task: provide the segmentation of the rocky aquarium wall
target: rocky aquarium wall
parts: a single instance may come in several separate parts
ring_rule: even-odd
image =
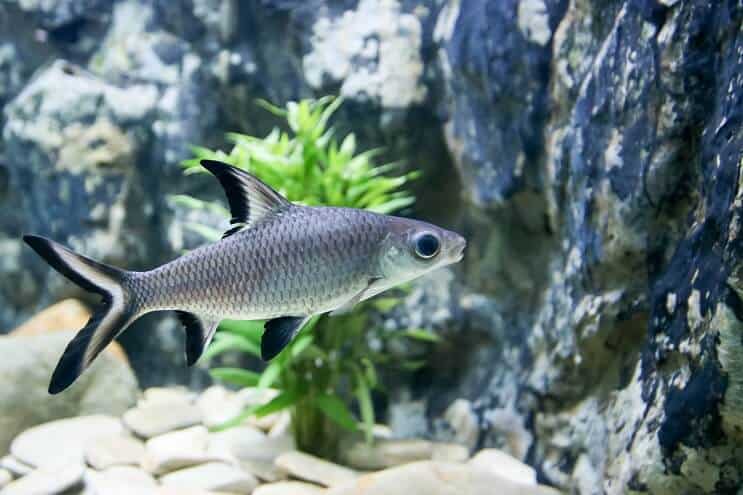
[[[445,440],[464,437],[471,447],[499,447],[536,468],[540,482],[577,494],[738,494],[743,482],[743,99],[743,3],[739,0],[120,0],[8,1],[0,4],[0,329],[7,332],[41,309],[65,297],[85,297],[20,243],[23,231],[48,236],[94,258],[132,269],[151,268],[202,242],[184,227],[191,214],[168,200],[176,192],[221,199],[217,183],[208,177],[184,177],[178,162],[191,156],[190,145],[224,147],[226,131],[267,134],[276,119],[254,103],[259,97],[276,103],[336,93],[346,98],[336,119],[338,128],[356,132],[364,148],[384,146],[386,155],[424,171],[415,186],[418,201],[413,214],[464,233],[470,243],[463,263],[417,282],[405,303],[386,318],[388,328],[432,327],[443,337],[424,369],[392,384],[388,420],[397,434]],[[120,339],[142,386],[179,383],[198,388],[208,384],[204,370],[184,367],[182,333],[174,319],[155,316],[140,321]],[[24,372],[3,384],[48,379]]]

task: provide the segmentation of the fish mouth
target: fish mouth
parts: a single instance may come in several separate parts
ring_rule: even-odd
[[[462,237],[458,237],[458,238],[452,250],[453,258],[455,263],[461,261],[464,257],[464,251],[467,244],[466,240]]]

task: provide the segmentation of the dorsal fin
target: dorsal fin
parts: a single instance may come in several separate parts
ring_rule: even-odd
[[[245,171],[222,162],[211,160],[200,160],[201,165],[218,178],[225,191],[229,203],[232,216],[231,223],[239,225],[230,229],[225,233],[225,237],[256,224],[259,220],[292,204],[280,194],[257,178]]]

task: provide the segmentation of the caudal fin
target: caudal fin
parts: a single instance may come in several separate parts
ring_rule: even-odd
[[[32,235],[24,235],[23,240],[61,274],[84,289],[102,296],[102,301],[86,325],[67,346],[52,376],[49,388],[49,394],[56,394],[68,388],[93,361],[107,345],[131,323],[136,317],[127,301],[126,289],[123,284],[129,272],[112,267],[75,253],[61,245],[43,237]]]

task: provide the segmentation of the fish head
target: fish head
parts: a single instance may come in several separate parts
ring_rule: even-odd
[[[411,280],[438,268],[459,262],[463,259],[466,240],[461,235],[426,222],[398,217],[389,217],[388,224],[388,233],[382,244],[379,261],[381,274],[392,285]]]

